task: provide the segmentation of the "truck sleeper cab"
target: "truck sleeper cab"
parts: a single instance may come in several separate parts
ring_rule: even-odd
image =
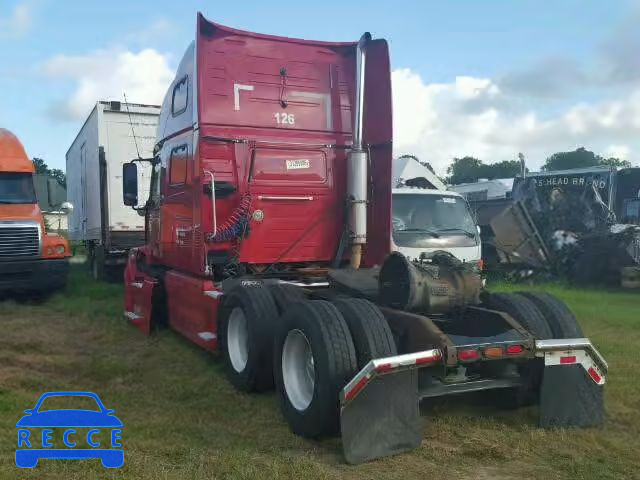
[[[238,389],[246,392],[276,389],[283,413],[293,432],[310,438],[341,433],[347,462],[356,463],[416,448],[422,442],[418,405],[422,397],[488,389],[502,390],[517,406],[519,399],[540,403],[541,426],[593,425],[602,422],[602,392],[607,366],[564,305],[551,296],[493,295],[482,291],[480,274],[448,252],[436,252],[428,259],[410,259],[391,249],[391,187],[392,143],[390,66],[386,42],[364,34],[357,43],[318,42],[245,32],[215,24],[198,15],[196,41],[188,48],[163,103],[154,155],[149,199],[138,196],[138,158],[123,167],[123,201],[145,213],[147,245],[130,252],[125,273],[124,318],[147,334],[164,323],[205,349],[220,350],[229,380]]]
[[[19,140],[7,130],[0,128],[0,292],[22,292],[47,293],[63,288],[66,282],[70,252],[67,240],[59,235],[46,232],[44,219],[37,202],[33,182],[34,167]]]

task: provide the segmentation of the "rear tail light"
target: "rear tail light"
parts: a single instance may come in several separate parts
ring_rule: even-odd
[[[502,347],[489,347],[484,349],[484,355],[488,358],[501,358],[503,355],[503,351]]]
[[[479,271],[483,271],[484,267],[484,260],[481,259],[477,261],[477,267]]]
[[[577,359],[575,355],[573,356],[566,356],[560,357],[560,364],[573,364],[577,362]]]
[[[478,350],[474,349],[471,349],[467,350],[462,350],[458,351],[458,359],[463,362],[468,361],[472,361],[477,360],[480,358],[480,354]]]
[[[508,355],[518,355],[523,353],[525,348],[521,345],[510,345],[506,347],[506,351]]]
[[[596,370],[592,367],[591,366],[588,370],[588,372],[591,377],[595,382],[599,384],[601,380],[601,377]]]

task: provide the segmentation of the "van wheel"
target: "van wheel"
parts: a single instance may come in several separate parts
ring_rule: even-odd
[[[396,344],[386,319],[380,310],[371,302],[365,299],[348,298],[337,300],[333,302],[340,312],[347,324],[353,340],[357,359],[358,369],[362,369],[371,359],[382,358],[397,355]]]
[[[338,434],[339,430],[339,393],[355,373],[357,368],[355,349],[346,323],[339,310],[329,302],[321,300],[299,302],[292,304],[283,315],[277,336],[274,363],[276,385],[283,414],[293,432],[306,437],[315,437]]]
[[[267,390],[273,387],[273,350],[274,326],[278,319],[278,315],[274,300],[268,290],[259,284],[250,287],[238,286],[225,295],[221,309],[218,336],[228,377],[231,383],[238,389],[246,392]]]

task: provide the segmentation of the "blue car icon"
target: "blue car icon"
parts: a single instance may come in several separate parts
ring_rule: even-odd
[[[100,459],[103,466],[109,468],[120,468],[124,462],[124,453],[119,442],[122,423],[114,414],[114,409],[106,409],[97,395],[91,392],[73,391],[48,392],[41,396],[34,408],[25,410],[26,414],[17,422],[18,432],[18,447],[15,453],[15,463],[20,468],[34,468],[40,458],[61,459]],[[95,400],[97,409],[60,409],[48,410],[41,408],[44,401],[52,397],[71,397],[71,401],[78,401],[72,397],[89,397]],[[52,448],[52,428],[64,428],[63,441],[66,448]],[[91,428],[86,435],[86,443],[92,448],[74,448],[82,438],[75,428],[87,428]],[[102,430],[109,430],[110,448],[105,448],[97,438]],[[41,428],[41,439],[37,436]]]

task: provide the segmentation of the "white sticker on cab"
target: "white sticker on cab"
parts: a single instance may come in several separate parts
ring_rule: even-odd
[[[308,159],[296,159],[292,160],[286,160],[286,170],[301,169],[306,169],[310,168],[310,160]]]

